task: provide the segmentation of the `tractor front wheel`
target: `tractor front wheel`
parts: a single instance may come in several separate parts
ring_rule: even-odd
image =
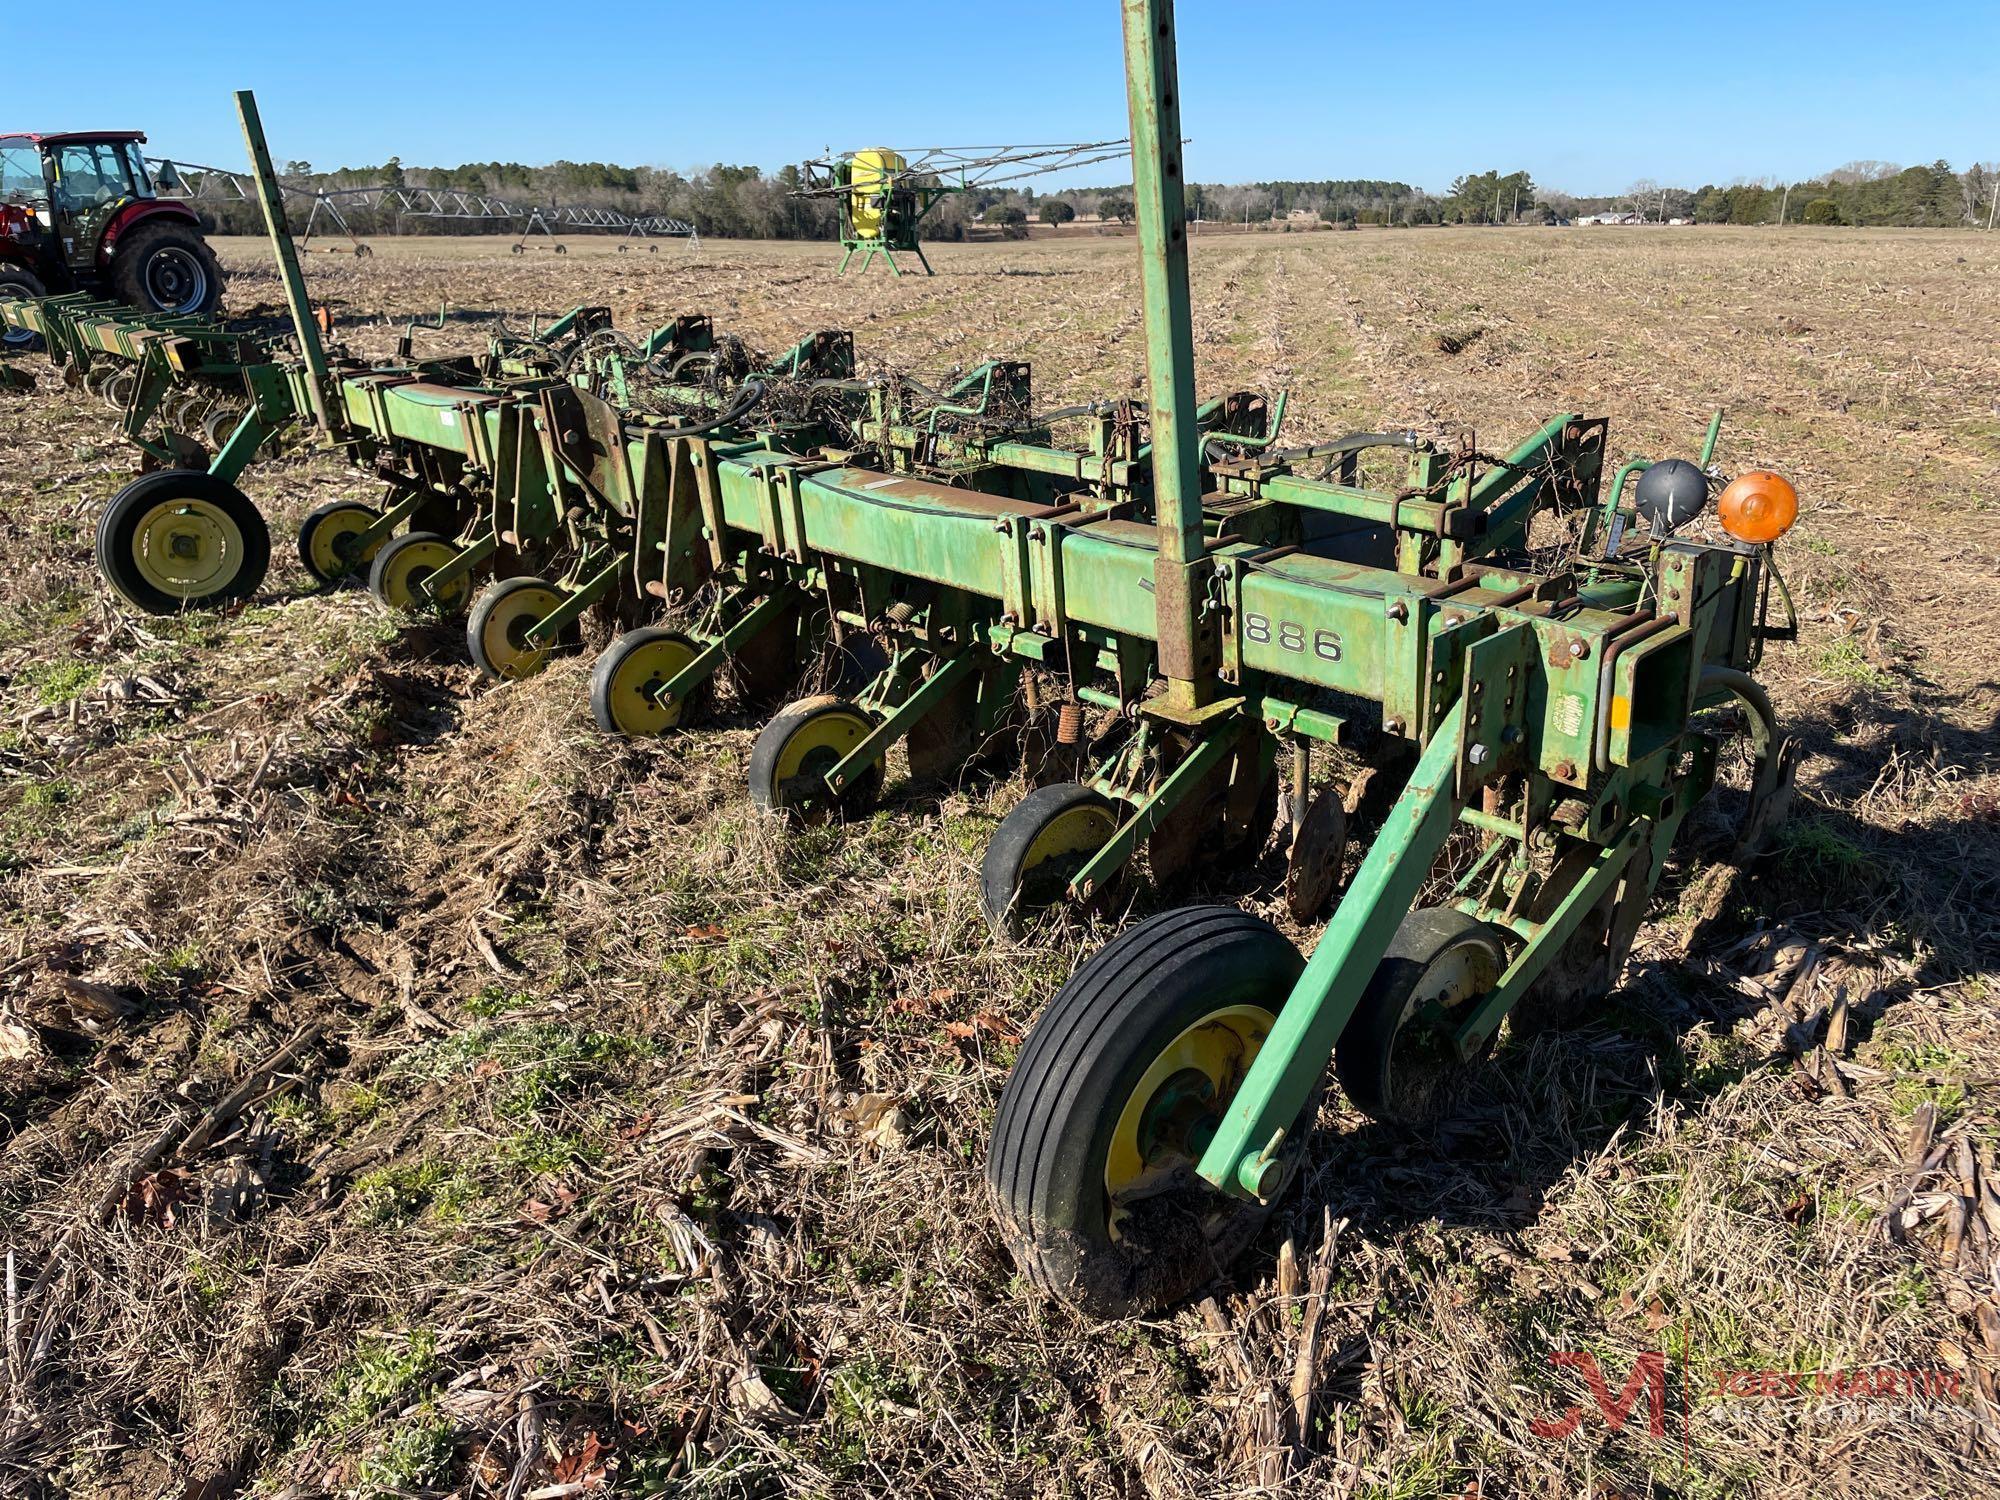
[[[194,224],[169,220],[144,225],[119,240],[112,258],[111,285],[120,299],[141,311],[179,316],[211,314],[220,306],[224,277],[216,257]]]
[[[1220,1193],[1195,1174],[1195,1167],[1229,1108],[1304,965],[1296,948],[1269,923],[1233,907],[1199,906],[1163,912],[1105,946],[1074,973],[1029,1035],[1002,1093],[990,1147],[987,1180],[1005,1244],[1027,1281],[1092,1316],[1143,1315],[1186,1296],[1224,1272],[1256,1235],[1295,1172],[1307,1129],[1288,1129],[1273,1190],[1258,1202]],[[1317,1090],[1300,1119],[1317,1119]]]
[[[155,615],[235,604],[253,594],[267,573],[270,545],[268,526],[254,504],[233,485],[204,471],[171,469],[144,475],[125,486],[106,507],[96,532],[96,556],[101,571],[114,590],[135,607]]]
[[[47,296],[45,285],[31,272],[19,266],[0,265],[0,298],[21,299],[38,299]],[[31,331],[10,326],[0,327],[0,347],[11,353],[27,352],[38,344],[39,336]]]

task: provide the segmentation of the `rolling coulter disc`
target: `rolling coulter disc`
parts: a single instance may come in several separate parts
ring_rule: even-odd
[[[1476,1063],[1459,1059],[1449,1035],[1476,1002],[1494,990],[1506,965],[1507,949],[1503,931],[1453,907],[1436,907],[1414,910],[1405,917],[1336,1045],[1335,1062],[1340,1084],[1358,1107],[1379,1121],[1416,1129],[1445,1118],[1454,1108]]]
[[[114,409],[122,411],[127,407],[138,382],[138,374],[135,368],[125,366],[115,370],[105,379],[100,388],[101,397]]]
[[[989,842],[981,867],[981,904],[990,924],[1002,935],[1015,937],[1034,914],[1062,901],[1074,876],[1117,830],[1121,818],[1115,804],[1094,789],[1071,781],[1035,789],[1004,818]],[[1096,894],[1099,903],[1109,898],[1109,891]]]
[[[824,822],[836,814],[853,817],[869,809],[879,795],[884,775],[879,759],[849,787],[835,790],[825,783],[827,773],[877,727],[874,717],[842,697],[823,695],[795,701],[769,722],[754,745],[748,770],[752,803],[765,812],[784,813],[804,823]]]
[[[552,646],[530,641],[527,633],[536,623],[558,609],[566,598],[559,589],[535,577],[515,577],[495,581],[483,589],[472,605],[467,622],[468,642],[473,661],[490,680],[516,681],[539,673],[548,662]]]
[[[380,513],[367,505],[346,501],[333,501],[316,508],[305,517],[298,532],[298,552],[305,569],[322,583],[333,584],[364,572],[386,539],[378,540],[364,551],[357,550],[357,538],[380,518]]]
[[[470,582],[461,576],[447,585],[438,599],[418,591],[419,583],[457,556],[459,549],[443,537],[431,532],[413,531],[387,541],[376,554],[369,570],[368,587],[377,600],[388,608],[442,614],[455,613],[464,605]]]
[[[1055,997],[1028,1038],[1002,1094],[990,1148],[987,1179],[1005,1243],[1024,1276],[1041,1290],[1095,1316],[1140,1315],[1184,1296],[1222,1273],[1259,1231],[1295,1171],[1304,1131],[1287,1132],[1280,1185],[1262,1202],[1220,1195],[1195,1175],[1194,1167],[1230,1104],[1304,964],[1295,947],[1265,921],[1233,908],[1206,906],[1167,911],[1128,931],[1084,963]],[[1317,1094],[1301,1116],[1316,1118]]]
[[[684,702],[662,704],[657,692],[696,658],[700,648],[691,638],[663,627],[648,627],[623,633],[600,654],[592,670],[590,698],[594,719],[604,732],[629,737],[654,736],[698,719],[706,710],[710,684],[704,681]]]
[[[1316,919],[1339,881],[1348,833],[1348,815],[1339,786],[1330,783],[1320,789],[1294,825],[1286,856],[1285,897],[1288,911],[1295,921],[1306,923]]]
[[[124,487],[105,509],[95,537],[99,569],[116,592],[139,609],[155,615],[232,604],[249,597],[263,581],[269,563],[269,532],[263,517],[252,502],[230,483],[200,471],[169,469],[142,476]]]

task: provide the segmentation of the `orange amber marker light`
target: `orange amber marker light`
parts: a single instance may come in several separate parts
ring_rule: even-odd
[[[1737,539],[1752,543],[1771,543],[1785,534],[1797,520],[1798,498],[1794,486],[1780,475],[1767,471],[1751,471],[1738,477],[1723,490],[1718,502],[1718,516],[1725,530]]]

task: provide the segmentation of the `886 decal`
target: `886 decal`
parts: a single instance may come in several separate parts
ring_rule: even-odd
[[[1309,648],[1314,656],[1326,661],[1335,662],[1342,660],[1342,643],[1339,634],[1333,630],[1321,628],[1308,633],[1303,625],[1287,620],[1273,620],[1269,617],[1252,612],[1244,612],[1245,638],[1252,643],[1265,644],[1275,640],[1281,649],[1304,654]]]

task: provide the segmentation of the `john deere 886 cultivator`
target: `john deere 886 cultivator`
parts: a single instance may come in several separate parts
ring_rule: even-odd
[[[1709,464],[1628,462],[1605,486],[1606,422],[1560,414],[1501,455],[1384,432],[1280,448],[1283,397],[1195,395],[1171,3],[1125,0],[1124,16],[1151,399],[1036,412],[1026,364],[991,362],[943,388],[859,375],[848,335],[824,331],[765,361],[694,316],[633,339],[593,308],[471,358],[363,364],[324,348],[284,226],[254,104],[238,96],[294,321],[295,354],[226,347],[219,331],[120,318],[130,418],[158,391],[232,385],[234,422],[208,467],[149,472],[111,502],[98,533],[103,571],[134,604],[161,610],[239,600],[258,586],[270,542],[262,518],[234,482],[262,442],[285,428],[338,447],[388,483],[384,507],[330,506],[308,518],[300,553],[323,579],[363,567],[384,602],[434,610],[467,604],[473,657],[501,679],[533,672],[593,608],[625,627],[595,663],[591,708],[605,731],[644,736],[691,725],[723,667],[756,692],[798,678],[829,636],[869,638],[875,665],[858,690],[792,701],[762,731],[749,762],[753,800],[794,818],[852,815],[871,804],[899,741],[917,778],[944,774],[991,745],[1037,700],[1052,703],[1078,779],[1036,789],[997,830],[982,869],[984,903],[1002,927],[1038,904],[1101,901],[1143,848],[1155,877],[1261,843],[1275,815],[1281,753],[1293,779],[1288,897],[1304,919],[1331,893],[1356,786],[1314,788],[1316,751],[1347,744],[1371,754],[1380,826],[1308,962],[1273,926],[1230,907],[1172,909],[1133,928],[1081,966],[1034,1027],[1001,1100],[988,1173],[1005,1238],[1032,1281],[1088,1309],[1111,1313],[1160,1303],[1203,1281],[1247,1242],[1293,1173],[1331,1064],[1351,1100],[1384,1121],[1419,1122],[1440,1109],[1506,1020],[1541,1025],[1602,995],[1617,977],[1682,820],[1715,780],[1719,706],[1745,713],[1756,761],[1744,832],[1751,839],[1783,801],[1793,759],[1751,670],[1770,637],[1771,547],[1797,513],[1790,485],[1761,471],[1721,485]],[[99,309],[13,303],[0,316],[47,333],[52,350],[102,343]],[[1438,903],[1412,910],[1453,835],[1472,846]],[[1544,566],[1546,527],[1581,515],[1560,567]]]

